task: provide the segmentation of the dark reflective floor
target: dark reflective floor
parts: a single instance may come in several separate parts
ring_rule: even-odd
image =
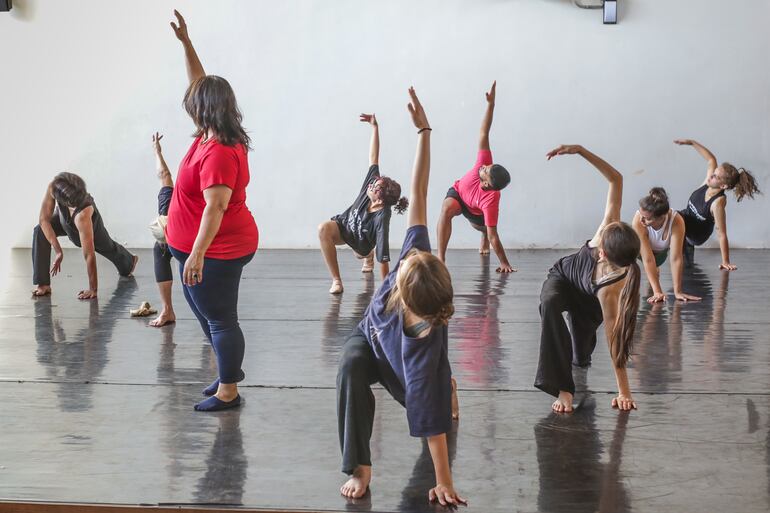
[[[0,386],[4,392],[0,420],[0,499],[146,504],[212,504],[300,510],[365,511],[432,511],[425,498],[434,478],[427,444],[409,437],[403,409],[379,390],[373,440],[374,479],[370,496],[351,504],[337,494],[340,482],[334,391],[337,360],[342,341],[361,315],[380,280],[357,273],[360,263],[345,253],[342,260],[346,291],[342,297],[330,297],[324,262],[316,251],[262,251],[247,268],[242,285],[240,314],[247,341],[242,409],[218,414],[194,413],[191,406],[215,374],[214,360],[178,289],[174,290],[179,323],[159,330],[146,327],[146,320],[129,318],[128,310],[144,300],[158,303],[148,251],[144,251],[136,279],[118,279],[103,259],[99,301],[79,302],[74,295],[86,283],[78,252],[65,254],[65,276],[55,279],[53,297],[30,300],[29,252],[15,251],[0,294]],[[646,305],[641,308],[630,378],[640,410],[624,415],[608,407],[615,384],[604,343],[599,342],[590,371],[577,374],[580,407],[569,417],[549,413],[550,398],[532,388],[539,338],[538,295],[547,268],[563,251],[513,251],[517,274],[502,277],[472,250],[449,254],[456,296],[456,314],[450,325],[450,356],[459,385],[462,416],[449,438],[456,486],[472,502],[469,509],[486,512],[769,511],[770,499],[770,251],[735,251],[738,272],[718,272],[718,252],[698,251],[698,266],[686,273],[685,291],[705,297],[701,303]],[[663,284],[671,283],[668,267],[663,267]]]

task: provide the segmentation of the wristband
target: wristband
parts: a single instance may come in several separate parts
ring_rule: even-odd
[[[424,131],[432,131],[432,128],[428,127],[423,128],[419,129],[417,133],[419,134],[423,132]]]

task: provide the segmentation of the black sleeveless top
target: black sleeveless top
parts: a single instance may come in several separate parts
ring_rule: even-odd
[[[582,248],[576,253],[564,257],[556,262],[549,272],[555,273],[565,279],[581,293],[595,298],[599,290],[604,287],[616,283],[626,277],[628,270],[617,276],[598,284],[593,283],[593,276],[598,258],[598,248],[590,248],[588,240]]]
[[[694,245],[700,245],[706,242],[713,232],[715,221],[711,210],[711,206],[714,201],[719,198],[725,196],[724,190],[721,190],[706,202],[705,196],[708,188],[708,184],[704,184],[693,192],[690,197],[688,203],[687,208],[679,211],[685,222],[685,235],[689,242]]]
[[[94,233],[103,226],[103,222],[99,212],[95,204],[92,196],[89,195],[82,205],[78,206],[72,214],[70,214],[69,208],[57,202],[57,207],[59,219],[62,226],[68,234],[77,234],[77,229],[74,219],[81,211],[90,206],[92,206],[94,210],[92,217],[92,222]]]

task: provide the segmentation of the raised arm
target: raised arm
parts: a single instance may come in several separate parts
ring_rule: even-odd
[[[675,144],[682,146],[691,146],[707,161],[707,171],[704,183],[706,182],[711,174],[718,166],[717,160],[713,153],[710,152],[707,148],[696,141],[689,139],[679,139],[674,141]]]
[[[176,16],[178,24],[171,22],[170,24],[177,38],[183,45],[185,53],[187,75],[190,83],[206,75],[203,67],[193,46],[189,37],[186,22],[180,13],[174,9],[174,15]]]
[[[480,131],[479,150],[490,150],[489,137],[494,113],[496,90],[496,81],[494,81],[489,92],[485,93],[487,105]]]
[[[408,226],[427,225],[427,196],[430,166],[430,139],[431,129],[426,115],[413,87],[409,87],[409,93],[411,101],[408,105],[408,109],[415,127],[418,131],[418,140],[413,169],[412,173],[408,220]]]
[[[595,247],[598,245],[603,228],[610,223],[620,221],[620,213],[622,202],[623,176],[614,167],[596,155],[579,145],[562,145],[547,154],[548,161],[555,156],[570,154],[578,154],[595,167],[608,181],[609,185],[605,209],[603,219],[589,245]]]
[[[163,136],[157,132],[152,136],[153,148],[156,159],[156,165],[157,175],[161,182],[162,186],[169,187],[173,187],[173,179],[168,167],[162,154],[162,150],[160,142]]]
[[[370,141],[369,160],[370,166],[379,164],[379,151],[380,145],[378,123],[375,114],[361,114],[360,116],[360,121],[368,123],[372,126],[372,132]]]

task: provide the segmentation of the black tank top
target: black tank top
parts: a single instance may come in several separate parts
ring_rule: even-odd
[[[725,196],[724,190],[721,190],[706,202],[705,196],[709,186],[705,184],[694,191],[691,195],[688,202],[687,208],[679,211],[685,222],[685,233],[686,237],[690,243],[697,246],[706,242],[713,232],[715,221],[711,210],[711,206],[714,201],[719,198]]]
[[[593,276],[598,258],[598,249],[589,247],[589,240],[577,253],[575,253],[564,257],[557,261],[549,272],[556,273],[565,279],[579,291],[584,294],[595,297],[600,289],[624,279],[627,274],[627,270],[615,277],[598,284],[593,284]]]
[[[95,204],[92,196],[89,195],[82,205],[77,207],[71,215],[69,208],[57,202],[57,209],[59,212],[59,218],[63,227],[67,228],[73,232],[77,232],[77,230],[74,219],[81,211],[90,206],[93,206],[94,210],[92,217],[92,223],[94,227],[94,232],[96,232],[97,226],[102,224],[101,217]]]

